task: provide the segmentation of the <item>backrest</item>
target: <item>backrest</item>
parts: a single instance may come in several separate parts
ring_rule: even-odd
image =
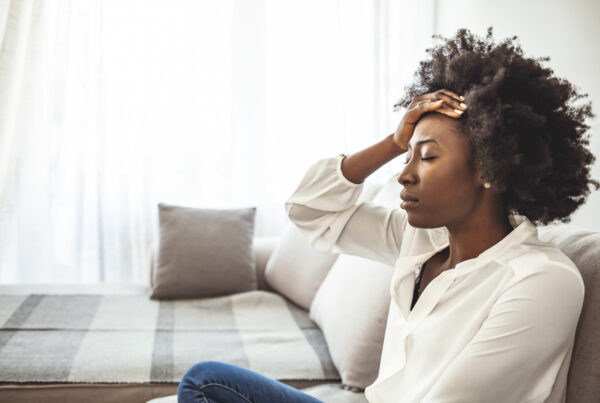
[[[600,326],[599,322],[600,304],[600,233],[579,228],[566,224],[559,224],[542,227],[538,227],[538,234],[541,241],[553,243],[571,259],[579,269],[585,285],[585,295],[581,315],[578,323],[567,383],[567,403],[573,403],[598,401],[600,394],[600,355],[597,343],[600,339]]]

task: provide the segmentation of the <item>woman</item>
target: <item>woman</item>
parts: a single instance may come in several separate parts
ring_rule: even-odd
[[[592,117],[589,104],[577,106],[572,102],[582,97],[568,81],[555,78],[541,63],[549,59],[525,58],[514,37],[495,45],[490,27],[486,38],[477,38],[465,29],[431,50],[417,72],[415,81],[399,104],[407,109],[396,131],[378,143],[352,155],[325,159],[312,166],[286,204],[287,213],[316,249],[353,254],[385,262],[395,268],[390,289],[392,295],[378,379],[364,391],[369,402],[564,402],[567,376],[576,327],[583,304],[584,286],[577,267],[557,248],[538,240],[535,224],[566,221],[598,183],[590,178],[590,167],[595,159],[588,149],[586,118]],[[179,391],[180,401],[281,402],[317,402],[314,398],[250,371],[220,363],[206,362],[195,365],[182,380]],[[404,153],[406,165],[397,178],[402,187],[400,209],[389,210],[367,203],[356,203],[365,179],[381,166]]]

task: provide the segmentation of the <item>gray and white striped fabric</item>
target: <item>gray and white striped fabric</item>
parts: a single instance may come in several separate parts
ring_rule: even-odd
[[[169,301],[154,301],[143,295],[0,295],[0,382],[133,383],[160,382],[179,382],[186,370],[198,361],[217,360],[247,368],[278,380],[328,380],[339,381],[340,377],[333,364],[321,331],[308,317],[308,313],[274,293],[263,291],[252,291],[223,297]]]

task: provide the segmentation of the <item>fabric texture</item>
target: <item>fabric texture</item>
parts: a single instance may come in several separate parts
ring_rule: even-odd
[[[153,272],[152,291],[151,298],[158,299],[197,298],[225,295],[257,289],[257,281],[253,243],[255,208],[217,210],[177,206],[159,203],[160,234],[158,260]]]
[[[585,298],[583,304],[581,316],[577,327],[571,364],[568,375],[567,402],[589,402],[592,396],[600,396],[600,348],[597,343],[600,338],[600,326],[598,320],[600,316],[600,233],[575,227],[570,224],[559,224],[539,228],[539,238],[546,242],[551,242],[561,249],[575,264],[579,269],[585,284]]]
[[[197,362],[208,360],[222,361],[249,369],[279,380],[339,380],[339,376],[330,358],[326,343],[320,330],[308,317],[308,313],[276,294],[264,291],[252,291],[229,296],[169,301],[150,300],[146,295],[0,295],[0,372],[4,383],[48,382],[79,383],[117,383],[179,382],[186,371]]]
[[[196,364],[186,372],[178,388],[178,403],[204,403],[209,402],[222,403],[252,403],[256,402],[265,403],[324,403],[319,400],[288,385],[250,370],[222,362],[205,361]]]
[[[320,252],[311,247],[297,227],[290,225],[282,237],[267,263],[265,271],[265,278],[271,288],[308,311],[317,291],[338,255]]]
[[[254,236],[253,241],[253,246],[255,261],[255,266],[257,281],[257,289],[268,291],[273,291],[273,290],[266,281],[265,274],[266,266],[273,252],[280,241],[280,237],[261,237]],[[150,287],[153,288],[154,271],[155,271],[158,248],[158,242],[152,245],[149,258],[150,264]]]
[[[475,258],[466,260],[443,272],[428,285],[411,311],[410,307],[415,281],[415,269],[450,244],[446,228],[421,229],[410,226],[405,211],[357,201],[363,187],[346,180],[341,171],[341,157],[320,160],[312,166],[286,204],[288,214],[315,248],[324,252],[347,253],[369,258],[394,267],[390,287],[391,298],[378,378],[364,390],[369,403],[390,402],[491,401],[563,402],[576,328],[583,304],[584,284],[576,265],[557,246],[539,240],[536,227],[524,216],[513,215],[508,218],[513,229],[507,236]]]

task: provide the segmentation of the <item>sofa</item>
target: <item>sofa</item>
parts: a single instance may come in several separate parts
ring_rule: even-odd
[[[291,223],[282,236],[274,238],[254,237],[251,242],[253,282],[241,281],[247,290],[197,298],[156,298],[160,255],[167,255],[163,245],[155,244],[152,249],[151,286],[106,284],[84,285],[0,285],[0,401],[13,402],[175,402],[178,383],[185,371],[196,362],[210,360],[227,362],[254,370],[302,390],[326,402],[366,402],[363,391],[377,376],[389,301],[389,282],[393,268],[355,256],[323,254],[314,250]],[[596,345],[600,335],[597,319],[600,308],[600,233],[564,224],[538,228],[540,239],[556,245],[573,260],[581,272],[586,288],[582,313],[578,325],[568,380],[566,401],[571,403],[596,401],[600,395],[600,353]],[[395,208],[398,204],[399,186],[393,176],[387,183],[366,185],[360,200]]]

